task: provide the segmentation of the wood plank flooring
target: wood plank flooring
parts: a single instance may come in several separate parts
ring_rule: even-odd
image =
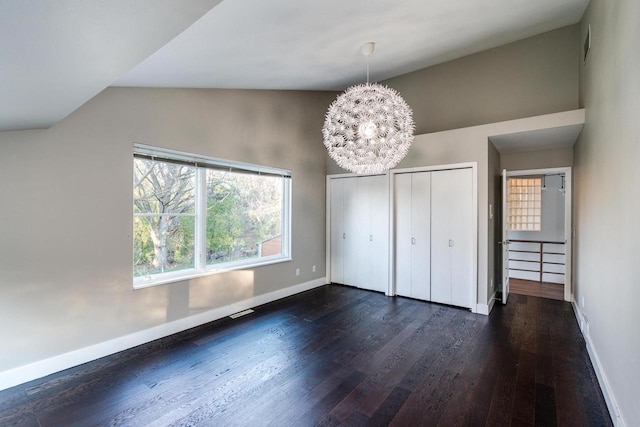
[[[523,279],[509,278],[509,287],[510,293],[522,295],[534,296],[539,297],[553,299],[563,301],[564,299],[564,285],[555,283],[541,282],[526,280]]]
[[[255,313],[233,320],[227,318],[0,392],[0,425],[41,426],[180,426],[191,425],[216,426],[458,426],[607,426],[612,424],[570,305],[564,302],[512,294],[506,306],[497,305],[490,316],[475,315],[466,310],[334,285],[329,285],[256,308]]]

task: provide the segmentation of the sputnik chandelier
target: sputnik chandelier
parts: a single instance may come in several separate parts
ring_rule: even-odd
[[[375,174],[382,173],[397,165],[406,155],[414,138],[414,125],[411,109],[396,90],[376,83],[369,83],[369,56],[373,53],[375,45],[372,41],[362,46],[361,51],[367,58],[367,83],[351,86],[331,104],[326,114],[323,129],[324,144],[330,156],[340,167],[358,174]]]

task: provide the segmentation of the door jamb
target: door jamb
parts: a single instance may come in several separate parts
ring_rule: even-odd
[[[507,171],[507,177],[515,176],[536,175],[559,173],[564,173],[565,177],[565,199],[564,226],[565,248],[565,272],[564,301],[572,302],[573,292],[572,280],[573,262],[572,250],[573,238],[572,213],[572,167],[559,167],[557,168],[544,168],[536,169]],[[507,224],[502,224],[503,229],[506,229]],[[502,197],[507,197],[503,193]]]

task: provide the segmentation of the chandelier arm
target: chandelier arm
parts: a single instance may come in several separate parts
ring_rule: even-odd
[[[370,82],[369,65],[370,67],[370,57],[368,54],[366,57],[366,70],[367,84],[371,83]]]

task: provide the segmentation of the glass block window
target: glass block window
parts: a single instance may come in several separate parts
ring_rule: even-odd
[[[541,231],[542,180],[541,177],[533,178],[517,178],[513,177],[508,179],[508,229],[512,231]]]

